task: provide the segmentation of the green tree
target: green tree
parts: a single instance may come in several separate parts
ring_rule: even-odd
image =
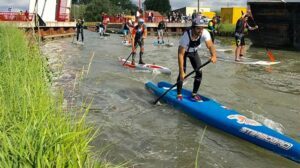
[[[137,10],[137,6],[133,5],[131,1],[129,0],[90,0],[90,1],[86,6],[84,17],[86,21],[102,21],[101,14],[103,11],[109,15],[113,15],[122,14],[124,11],[124,14],[130,14],[130,11],[134,11]],[[87,1],[89,0],[85,0]]]
[[[110,0],[112,3],[113,4],[120,7],[122,11],[123,10],[128,11],[132,10],[135,11],[138,9],[136,5],[132,4],[131,0]],[[122,12],[121,10],[120,12]]]
[[[146,8],[146,10],[150,10],[159,11],[161,13],[165,14],[169,12],[170,10],[171,12],[171,8],[170,1],[168,0],[145,0],[144,4]]]
[[[86,10],[86,5],[82,4],[72,4],[71,11],[71,19],[72,17],[71,21],[72,20],[80,18],[83,18],[84,16],[84,14]]]
[[[82,4],[87,4],[91,2],[93,0],[72,0],[73,5],[74,4],[79,4],[77,3]]]
[[[101,15],[102,12],[104,12],[110,15],[111,14],[113,13],[113,6],[110,0],[93,0],[88,4],[87,5],[86,10],[84,14],[84,17],[86,21],[98,21],[102,20]]]

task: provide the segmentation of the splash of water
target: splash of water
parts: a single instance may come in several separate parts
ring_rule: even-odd
[[[284,134],[284,130],[285,130],[284,126],[280,123],[278,123],[272,120],[267,118],[262,115],[256,114],[254,112],[250,111],[252,114],[252,119],[253,119],[261,123],[267,127],[281,134]]]

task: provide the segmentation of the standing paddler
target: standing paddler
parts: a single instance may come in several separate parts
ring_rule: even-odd
[[[194,82],[193,91],[191,96],[193,100],[198,102],[202,101],[201,97],[197,93],[199,89],[201,83],[202,77],[202,73],[201,69],[197,70],[201,65],[201,61],[199,56],[197,50],[201,43],[205,43],[207,48],[209,49],[211,57],[211,60],[214,64],[217,60],[216,53],[214,45],[212,41],[209,32],[203,27],[207,27],[207,25],[204,21],[197,17],[192,21],[192,25],[191,28],[185,31],[179,42],[178,53],[179,74],[177,80],[178,81],[177,88],[177,99],[180,100],[183,98],[181,93],[182,89],[183,81],[185,77],[186,67],[186,62],[188,57],[190,61],[193,68],[196,72],[195,79],[194,77]]]
[[[142,57],[144,52],[144,40],[147,36],[147,28],[145,24],[144,23],[144,19],[140,18],[139,20],[138,18],[138,25],[134,27],[133,31],[132,32],[132,65],[135,65],[135,59],[137,44],[140,48],[140,51],[139,56],[140,56],[139,60],[139,64],[146,64],[143,61]]]
[[[245,29],[251,30],[251,31],[256,29],[258,28],[257,24],[255,27],[251,27],[248,23],[247,20],[248,22],[249,15],[245,14],[244,13],[240,19],[239,18],[236,24],[235,33],[236,46],[235,55],[235,61],[240,61],[240,57],[243,56],[244,49],[245,45],[245,37],[244,39],[245,33]]]

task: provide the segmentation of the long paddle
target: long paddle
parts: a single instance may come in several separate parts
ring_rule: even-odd
[[[132,51],[129,56],[127,58],[123,64],[123,66],[124,66],[130,57],[133,53]],[[137,47],[134,48],[137,49]],[[133,44],[132,43],[132,45],[133,45]]]
[[[203,67],[210,63],[211,61],[211,59],[209,59],[209,60],[200,66],[195,70],[191,72],[185,76],[184,80],[188,78],[190,76],[197,71],[198,71]],[[153,102],[154,105],[163,97],[171,90],[176,86],[177,86],[177,84],[181,81],[178,81],[173,85],[166,91],[158,98]]]
[[[123,64],[123,66],[124,66],[132,54],[132,51],[129,56],[127,58]]]

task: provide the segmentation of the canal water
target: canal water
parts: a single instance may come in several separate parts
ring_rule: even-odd
[[[268,167],[277,168],[296,168],[300,165],[278,155],[207,125],[203,122],[194,119],[166,104],[156,105],[151,104],[155,98],[148,93],[144,87],[145,82],[150,81],[157,82],[163,80],[174,83],[178,75],[177,56],[177,48],[179,37],[169,37],[169,41],[175,44],[174,47],[153,46],[152,43],[156,40],[154,36],[149,36],[145,42],[145,51],[144,58],[145,62],[166,66],[172,70],[172,76],[168,75],[136,72],[123,68],[118,61],[119,56],[126,58],[130,53],[131,49],[122,45],[122,38],[118,35],[114,34],[101,40],[97,33],[85,31],[85,45],[72,44],[72,38],[68,38],[46,42],[42,46],[43,53],[49,57],[49,63],[54,75],[53,85],[64,90],[66,101],[69,105],[86,107],[91,102],[90,112],[87,117],[87,121],[99,129],[100,134],[92,143],[94,150],[101,150],[102,152],[97,159],[105,159],[116,164],[127,163],[128,167],[143,168],[193,168],[198,160],[198,167],[205,168],[264,168]],[[223,104],[238,111],[247,117],[255,119],[295,139],[300,142],[300,63],[299,52],[274,50],[273,55],[282,63],[271,66],[249,65],[238,64],[231,61],[224,61],[220,60],[215,64],[209,64],[203,68],[203,79],[199,93],[214,99]],[[264,49],[248,48],[245,57],[257,60],[269,61]],[[217,49],[234,49],[234,38],[217,38]],[[234,52],[217,52],[218,58],[234,58]],[[199,53],[203,62],[207,60],[208,52],[202,48]],[[192,89],[193,79],[189,78],[184,88]],[[192,70],[188,63],[188,72]],[[245,42],[250,45],[250,40]]]

